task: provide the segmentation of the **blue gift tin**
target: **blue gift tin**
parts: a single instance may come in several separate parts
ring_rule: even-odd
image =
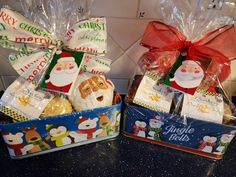
[[[125,136],[139,140],[164,146],[188,152],[215,159],[221,159],[226,151],[228,146],[234,137],[236,133],[236,127],[193,119],[194,118],[182,118],[176,115],[172,115],[165,113],[158,112],[148,109],[134,105],[127,104],[124,113],[124,119],[123,132]]]
[[[0,124],[1,133],[6,144],[11,158],[15,159],[19,159],[65,149],[95,142],[115,138],[119,133],[120,122],[121,108],[122,103],[121,99],[119,103],[111,106],[78,112],[70,114],[45,118],[43,119],[35,119],[30,121],[14,123],[4,124]]]

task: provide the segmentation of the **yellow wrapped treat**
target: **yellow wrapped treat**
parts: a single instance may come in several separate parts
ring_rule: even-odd
[[[51,100],[44,110],[41,116],[42,117],[56,116],[58,115],[69,114],[73,112],[72,106],[70,102],[68,101],[69,100],[63,97],[57,96]]]

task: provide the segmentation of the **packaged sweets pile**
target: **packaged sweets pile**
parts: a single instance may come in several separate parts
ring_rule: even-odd
[[[189,132],[195,139],[186,138],[186,146],[196,148],[201,138],[217,136],[215,142],[215,148],[220,138],[221,134],[230,135],[231,140],[235,134],[226,129],[210,130],[210,127],[218,126],[216,124],[232,126],[229,129],[233,130],[236,123],[236,110],[229,97],[222,85],[228,84],[227,87],[230,88],[231,63],[236,57],[236,31],[233,18],[236,7],[233,3],[226,2],[217,4],[217,6],[211,6],[211,3],[202,0],[198,1],[192,1],[156,0],[157,11],[161,11],[163,21],[152,21],[148,24],[141,40],[140,45],[148,49],[148,51],[142,55],[138,62],[138,67],[132,84],[126,97],[126,102],[129,106],[125,112],[125,132],[139,137],[155,140],[160,140],[177,145],[185,146],[180,137],[175,139],[169,135],[172,130],[180,136],[185,133],[178,133],[179,129],[193,126],[194,128]],[[209,130],[208,134],[203,136],[205,129]],[[214,148],[210,151],[204,151],[213,154]],[[176,129],[172,128],[178,125],[181,127]],[[175,120],[176,124],[168,123]],[[194,125],[199,122],[198,126]],[[200,129],[203,124],[204,128]]]
[[[119,104],[120,100],[119,94],[115,92],[115,88],[112,82],[104,76],[110,71],[111,60],[105,57],[107,50],[107,39],[106,18],[89,17],[90,0],[75,1],[77,0],[61,1],[54,0],[50,1],[40,1],[32,0],[21,2],[23,12],[19,13],[7,6],[2,7],[0,11],[0,45],[5,48],[13,49],[9,57],[9,62],[19,75],[19,76],[5,91],[0,101],[1,122],[5,125],[7,123],[18,123],[36,120],[44,120],[67,115],[74,117],[79,113],[83,111],[88,111],[88,114],[98,114],[94,109],[104,108]],[[54,133],[64,132],[63,137],[73,136],[76,143],[76,135],[83,135],[82,140],[111,135],[119,125],[116,119],[111,118],[113,114],[113,110],[111,107],[109,113],[99,110],[99,115],[93,119],[79,114],[73,126],[86,126],[77,132],[70,132],[62,127],[63,130],[57,130],[53,124],[44,125],[44,128],[50,133],[53,128],[55,129]],[[25,127],[16,129],[11,132],[2,132],[6,143],[10,135],[17,135],[17,131],[32,129],[37,128],[29,123]],[[52,140],[57,142],[56,147],[63,146],[62,141]],[[31,124],[41,124],[36,121]],[[97,117],[102,118],[99,122]],[[3,118],[5,114],[8,118]],[[69,121],[68,119],[63,122]]]

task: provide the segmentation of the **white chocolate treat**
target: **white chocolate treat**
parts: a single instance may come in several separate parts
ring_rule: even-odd
[[[107,80],[104,76],[100,75],[95,75],[90,73],[84,72],[86,73],[79,74],[77,78],[77,80],[72,91],[72,94],[68,97],[76,111],[79,111],[91,109],[103,107],[112,105],[113,97],[114,87],[113,83],[109,80]]]

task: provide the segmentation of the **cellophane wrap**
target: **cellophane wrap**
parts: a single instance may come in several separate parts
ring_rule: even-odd
[[[225,25],[229,25],[234,23],[234,18],[236,7],[234,1],[230,0],[221,1],[222,4],[211,4],[211,1],[199,0],[194,1],[188,0],[184,1],[178,0],[161,0],[156,2],[156,10],[157,12],[161,10],[162,17],[160,18],[166,23],[176,28],[187,37],[187,40],[194,42],[198,40],[204,36],[208,33],[213,31]],[[216,6],[215,8],[210,5]]]
[[[6,90],[5,94],[9,96],[3,96],[4,100],[1,100],[0,105],[1,111],[11,116],[16,114],[16,120],[23,121],[35,118],[51,116],[58,113],[40,115],[45,109],[52,111],[48,108],[47,104],[51,101],[68,108],[68,111],[62,111],[60,114],[72,112],[72,107],[67,98],[72,95],[77,98],[77,89],[79,85],[75,85],[79,82],[81,75],[89,75],[92,79],[87,78],[88,80],[83,82],[92,92],[96,92],[93,97],[99,103],[93,107],[92,97],[89,97],[91,104],[86,102],[86,106],[81,110],[89,109],[93,109],[98,107],[111,106],[113,98],[114,85],[105,79],[104,75],[108,73],[110,69],[111,61],[103,56],[107,51],[107,46],[106,19],[101,17],[90,17],[90,7],[93,0],[73,0],[65,1],[53,0],[49,1],[45,0],[29,0],[25,1],[19,1],[23,12],[18,12],[6,5],[1,8],[0,15],[0,37],[1,35],[0,46],[17,51],[9,56],[10,63],[20,76],[13,84],[11,88]],[[36,90],[44,91],[53,95],[41,106],[35,106],[39,109],[36,116],[27,114],[30,111],[22,111],[18,105],[17,99],[22,103],[22,98],[25,106],[32,104],[31,98],[27,97],[18,98],[15,94],[19,89],[13,85],[21,85],[21,94],[31,93],[32,98],[37,96]],[[85,101],[85,95],[81,101],[76,103],[71,100],[73,107]],[[102,90],[105,92],[109,89],[109,96],[105,93],[107,97],[97,90]],[[27,92],[27,85],[32,85],[30,92]],[[65,95],[58,98],[57,96],[53,99],[54,95],[59,95],[61,94]],[[32,105],[32,113],[35,105],[39,104]],[[98,83],[101,88],[97,89]],[[91,79],[95,82],[90,83]],[[10,97],[8,92],[10,90]]]
[[[75,0],[63,1],[54,0],[52,1],[38,1],[31,0],[27,1],[21,1],[22,11],[24,12],[19,13],[7,6],[4,6],[1,10],[1,35],[2,37],[0,43],[2,47],[13,49],[17,51],[9,56],[9,61],[18,74],[27,79],[27,80],[39,82],[48,65],[54,54],[57,50],[65,49],[74,51],[100,55],[106,53],[106,22],[105,18],[89,18],[89,8],[92,1],[88,0],[73,1]]]
[[[135,76],[126,99],[127,103],[134,103],[147,108],[160,112],[169,113],[171,117],[177,115],[181,117],[180,121],[186,124],[186,117],[223,124],[235,125],[235,106],[231,103],[230,93],[231,89],[225,89],[221,85],[225,85],[229,88],[231,87],[230,72],[230,64],[236,57],[236,35],[234,23],[235,10],[236,6],[233,1],[219,1],[218,3],[202,0],[193,1],[169,0],[157,0],[155,5],[157,13],[161,11],[161,21],[152,21],[148,24],[141,40],[140,45],[147,48],[149,51],[144,53],[139,60]]]
[[[51,33],[54,38],[59,39],[64,39],[66,32],[74,25],[78,22],[82,20],[87,19],[90,15],[90,7],[93,1],[94,0],[70,0],[66,1],[54,0],[50,1],[44,0],[20,0],[20,2],[24,15],[29,19],[38,24],[46,29]]]

